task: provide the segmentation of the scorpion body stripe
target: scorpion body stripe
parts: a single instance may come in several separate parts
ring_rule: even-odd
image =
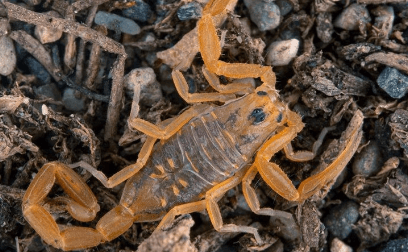
[[[199,178],[208,185],[212,186],[215,184],[207,180],[203,177],[191,170],[189,170],[187,171],[193,174]]]
[[[197,167],[196,168],[194,164],[189,157],[187,152],[186,151],[185,155],[192,168],[194,171],[194,172],[199,173],[199,169]]]
[[[182,163],[185,163],[186,161],[185,152],[182,145],[181,144],[180,139],[179,139],[181,135],[181,131],[177,131],[179,132],[176,135],[176,139],[178,146],[180,150],[181,160],[182,158]]]

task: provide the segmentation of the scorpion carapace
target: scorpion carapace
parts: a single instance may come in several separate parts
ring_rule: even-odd
[[[57,162],[45,164],[31,183],[23,199],[23,214],[29,223],[48,244],[66,250],[88,248],[113,239],[124,233],[135,222],[162,220],[156,230],[160,230],[173,221],[176,215],[206,210],[215,229],[221,232],[243,232],[253,234],[257,243],[262,244],[262,240],[256,228],[223,223],[221,214],[217,202],[227,191],[242,182],[242,191],[247,202],[252,211],[261,215],[277,216],[289,219],[294,217],[289,213],[268,208],[261,208],[255,191],[250,184],[258,172],[266,183],[281,196],[288,200],[302,202],[335,179],[345,167],[357,149],[362,135],[362,113],[357,110],[348,129],[348,142],[335,161],[322,171],[310,177],[301,183],[297,189],[278,165],[270,162],[272,156],[282,149],[290,160],[299,162],[313,159],[327,131],[323,130],[311,151],[293,152],[291,142],[304,127],[301,117],[281,102],[275,89],[275,76],[270,67],[251,64],[232,64],[220,61],[221,48],[214,24],[213,18],[225,15],[225,7],[237,0],[210,0],[204,9],[202,18],[198,22],[199,46],[204,63],[203,72],[210,85],[219,92],[192,94],[188,93],[188,86],[182,74],[178,69],[174,69],[172,75],[177,90],[183,99],[190,103],[213,101],[226,102],[223,106],[210,105],[206,103],[192,106],[177,117],[155,125],[138,118],[129,121],[129,126],[146,134],[147,138],[140,152],[136,163],[126,167],[109,178],[95,168],[83,163],[81,166],[92,174],[105,186],[111,188],[127,180],[121,199],[119,204],[100,219],[95,228],[72,226],[60,228],[54,219],[44,206],[46,198],[55,182],[63,188],[68,196],[58,198],[58,202],[65,204],[67,210],[73,218],[82,221],[91,221],[100,209],[95,197],[84,181],[67,165]],[[250,85],[240,84],[220,85],[217,75],[222,75],[233,78],[260,78],[263,84],[255,89]],[[236,94],[247,94],[237,99]]]

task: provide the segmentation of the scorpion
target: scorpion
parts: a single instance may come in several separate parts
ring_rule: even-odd
[[[258,244],[263,244],[257,228],[224,223],[217,203],[226,192],[241,183],[243,194],[251,210],[256,214],[273,216],[292,217],[290,213],[261,206],[251,182],[258,173],[271,189],[288,201],[303,202],[335,179],[351,159],[358,147],[362,136],[362,114],[358,109],[354,116],[360,118],[357,123],[351,124],[351,134],[346,145],[334,161],[322,171],[306,179],[296,188],[288,177],[278,165],[270,161],[273,155],[282,149],[289,160],[301,162],[313,159],[327,131],[323,130],[313,146],[312,151],[294,151],[291,142],[304,127],[300,115],[290,110],[286,104],[280,100],[275,86],[276,78],[271,66],[262,66],[257,64],[231,63],[220,61],[221,48],[213,17],[223,12],[228,4],[233,0],[210,0],[203,10],[203,14],[198,23],[199,49],[204,62],[203,73],[210,85],[218,92],[208,93],[189,93],[187,83],[179,69],[173,69],[172,76],[176,89],[182,98],[189,103],[198,103],[172,119],[168,119],[157,125],[150,123],[139,118],[129,119],[129,126],[147,135],[136,162],[126,167],[108,178],[94,167],[83,167],[101,182],[105,187],[112,188],[126,181],[119,204],[103,216],[97,223],[95,228],[75,226],[65,226],[60,228],[50,213],[44,208],[44,203],[54,183],[59,184],[67,195],[58,199],[74,219],[85,222],[93,220],[100,208],[93,193],[80,176],[67,165],[59,162],[51,162],[44,165],[35,177],[24,195],[22,207],[24,217],[45,242],[53,246],[67,251],[92,247],[104,242],[112,240],[124,233],[135,222],[149,222],[161,220],[155,232],[169,226],[177,215],[207,210],[211,223],[218,232],[240,232],[252,234]],[[236,84],[220,85],[219,74],[231,78],[260,78],[262,84],[255,88],[250,85]],[[219,106],[213,105],[208,101],[217,101],[225,104]],[[237,94],[247,93],[237,98]]]

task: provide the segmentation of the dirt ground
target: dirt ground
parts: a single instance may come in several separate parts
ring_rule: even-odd
[[[289,109],[301,115],[305,127],[292,142],[295,150],[310,150],[323,128],[331,127],[316,157],[309,162],[291,162],[281,150],[271,160],[280,166],[296,187],[308,177],[319,172],[332,163],[350,139],[349,131],[352,118],[361,111],[364,117],[363,136],[354,156],[336,180],[302,203],[290,202],[278,195],[257,175],[252,184],[262,206],[290,213],[293,219],[257,215],[251,211],[245,201],[240,185],[228,191],[218,203],[224,222],[257,227],[265,244],[257,245],[252,235],[240,233],[220,233],[214,230],[206,211],[180,216],[168,229],[152,234],[159,222],[134,223],[129,230],[114,240],[83,251],[216,251],[220,252],[245,251],[373,251],[407,251],[408,225],[408,4],[397,0],[321,1],[317,0],[239,1],[214,20],[222,47],[221,60],[226,62],[272,65],[277,77],[276,87],[283,102],[287,103]],[[0,3],[0,224],[0,251],[60,251],[45,243],[24,219],[22,212],[22,199],[30,183],[43,165],[52,160],[72,164],[82,161],[109,176],[135,162],[146,137],[143,133],[129,128],[127,121],[138,117],[155,124],[178,115],[192,105],[185,102],[176,91],[171,75],[173,68],[182,69],[191,93],[216,92],[205,79],[202,68],[204,63],[198,50],[196,23],[207,0],[138,0],[134,1],[82,0],[78,1],[50,0],[14,0]],[[57,197],[65,195],[61,187],[55,185],[42,203],[62,227],[72,225],[94,227],[99,219],[118,204],[124,187],[124,182],[110,190],[81,166],[74,169],[89,186],[98,200],[100,210],[95,219],[87,223],[74,220]],[[232,83],[233,79],[220,75],[221,84]],[[264,26],[274,18],[278,20],[273,28]],[[262,83],[260,79],[244,80],[258,86]],[[272,46],[276,41],[286,41],[281,47]],[[125,12],[133,7],[134,13]]]

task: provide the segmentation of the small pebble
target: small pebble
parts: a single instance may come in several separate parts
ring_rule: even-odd
[[[398,99],[402,98],[408,91],[408,76],[405,75],[399,72],[397,69],[393,68],[387,66],[381,73],[378,78],[377,81],[378,85],[393,98]]]
[[[359,215],[359,205],[352,201],[347,201],[335,207],[329,212],[327,216],[324,217],[323,222],[327,229],[336,237],[340,239],[344,239],[351,233],[352,229],[352,225],[357,222]]]
[[[135,0],[135,5],[129,8],[125,9],[122,10],[122,15],[126,17],[132,19],[136,21],[145,22],[151,21],[153,17],[153,12],[148,4],[141,0]]]
[[[280,14],[283,16],[284,16],[288,14],[292,11],[293,7],[291,3],[289,1],[285,0],[276,0],[276,3],[280,10]]]
[[[385,248],[382,249],[381,252],[408,252],[408,238],[406,238],[402,239],[390,240],[386,243]]]
[[[13,72],[16,65],[16,61],[17,61],[15,48],[12,39],[7,36],[1,36],[0,39],[0,75],[6,76],[12,73]]]
[[[10,25],[9,22],[7,18],[0,18],[0,36],[4,36],[9,34],[7,33],[9,33],[11,28],[10,29]]]
[[[183,21],[193,19],[198,19],[202,16],[202,12],[203,10],[200,4],[196,2],[191,2],[189,3],[184,5],[179,8],[177,12],[177,17],[178,15],[179,20]]]
[[[38,24],[35,28],[35,35],[38,40],[43,44],[50,43],[54,42],[60,39],[63,33],[62,31],[57,29],[49,28],[42,26],[38,26]],[[60,17],[60,15],[55,11],[48,11],[50,12],[46,12],[45,14],[53,17]]]
[[[62,100],[63,102],[63,103],[68,110],[77,111],[75,112],[83,110],[85,108],[85,104],[83,99],[80,99],[76,98],[75,94],[75,90],[70,88],[66,88],[64,91]]]
[[[102,11],[98,11],[95,17],[95,22],[96,24],[105,26],[106,28],[111,30],[118,31],[132,35],[134,35],[139,34],[141,30],[139,26],[132,20],[127,18],[122,17],[118,15]]]
[[[40,252],[46,250],[45,245],[42,241],[41,237],[37,235],[33,237],[33,238],[30,242],[27,248],[27,251],[34,252]]]
[[[175,91],[175,88],[173,80],[171,75],[172,71],[172,69],[166,64],[162,64],[159,68],[159,80],[161,84],[162,88],[163,91],[167,94],[169,94]]]
[[[331,244],[330,251],[331,252],[353,252],[353,249],[349,246],[337,238],[334,238]]]
[[[299,48],[299,40],[295,39],[290,39],[292,40],[277,41],[272,43],[271,44],[268,49],[268,52],[266,56],[266,63],[267,65],[278,66],[283,66],[288,65],[291,61],[291,60],[295,58]]]
[[[279,26],[281,19],[281,15],[279,7],[275,4],[273,0],[244,0],[245,5],[249,10],[251,20],[256,24],[260,31],[265,31],[274,29]]]
[[[321,41],[325,43],[329,43],[332,39],[332,35],[334,31],[332,21],[332,14],[328,12],[321,12],[323,13],[318,13],[316,20],[316,28],[317,36]]]
[[[340,28],[347,30],[358,30],[360,24],[365,24],[370,22],[371,18],[367,9],[364,4],[362,5],[354,3],[342,11],[340,15],[336,18],[334,22],[334,26]]]
[[[40,83],[41,84],[47,84],[51,82],[51,76],[41,63],[39,62],[34,58],[30,56],[24,60],[24,61],[27,66],[32,74],[36,76],[36,77]]]
[[[146,55],[145,59],[149,65],[149,66],[154,67],[155,65],[156,59],[157,61],[157,56],[155,52],[148,52]]]
[[[385,36],[384,38],[388,39],[392,31],[393,27],[393,23],[395,16],[393,7],[389,6],[381,5],[372,10],[372,13],[376,16],[374,26],[386,32]]]
[[[251,22],[249,18],[245,17],[239,19],[241,23],[243,29],[247,34],[251,34]]]
[[[34,93],[41,99],[45,97],[51,98],[56,101],[62,100],[61,99],[61,94],[59,90],[55,84],[54,83],[50,83],[38,87],[34,87]]]
[[[361,152],[356,154],[352,166],[352,170],[355,175],[361,175],[366,177],[374,175],[381,170],[382,162],[382,158],[380,148],[376,141],[372,141],[364,148],[363,148]]]
[[[158,102],[163,97],[160,84],[156,81],[156,76],[152,68],[138,68],[133,70],[124,77],[124,83],[126,88],[126,92],[129,96],[133,97],[134,88],[136,84],[141,87],[140,103],[141,103],[147,106],[151,106]]]
[[[244,196],[241,194],[239,194],[237,201],[237,207],[238,207],[243,210],[250,212],[251,212],[251,210],[246,201]]]

